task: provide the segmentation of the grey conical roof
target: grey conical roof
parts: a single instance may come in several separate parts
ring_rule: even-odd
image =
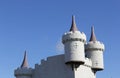
[[[91,36],[89,41],[97,41],[94,31],[94,27],[92,25],[91,30]]]
[[[21,68],[26,67],[28,67],[28,64],[26,52],[25,50],[24,56],[23,63],[22,61]]]
[[[75,17],[73,15],[72,18],[72,22],[71,26],[70,31],[74,31],[72,32],[77,31],[78,31],[75,21]]]

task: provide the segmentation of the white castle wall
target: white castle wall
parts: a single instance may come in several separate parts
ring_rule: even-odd
[[[96,76],[93,70],[91,69],[92,63],[90,59],[86,58],[85,60],[85,64],[80,66],[81,67],[77,68],[77,71],[74,71],[75,75],[75,77],[73,78],[96,78]]]
[[[63,53],[62,55],[52,56],[53,57],[48,57],[46,61],[44,60],[42,60],[40,65],[36,64],[35,67],[34,71],[33,76],[32,78],[95,78],[95,76],[92,70],[91,69],[91,60],[87,59],[85,59],[85,63],[84,65],[80,65],[76,70],[72,70],[71,66],[69,66],[65,64],[65,60],[64,60],[65,58]]]
[[[33,78],[74,78],[73,70],[72,72],[70,67],[65,65],[64,59],[64,55],[56,55],[58,56],[48,57],[46,61],[44,61],[42,60],[40,65],[36,64],[35,66],[34,75],[33,73]]]

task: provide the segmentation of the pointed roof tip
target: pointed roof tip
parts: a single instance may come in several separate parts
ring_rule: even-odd
[[[94,26],[92,26],[91,29],[91,36],[89,41],[97,41],[94,31]]]
[[[78,31],[75,20],[75,16],[72,15],[72,22],[71,26],[70,31],[74,31],[72,32]]]
[[[28,67],[27,55],[26,50],[25,49],[24,57],[23,61],[21,65],[21,68],[25,67],[29,68]]]

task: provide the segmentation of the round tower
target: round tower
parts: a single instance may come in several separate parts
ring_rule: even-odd
[[[84,43],[85,45],[86,41],[86,35],[82,32],[81,32],[77,29],[75,21],[74,16],[72,16],[72,22],[71,27],[69,32],[64,33],[64,35],[62,37],[62,43],[64,44],[65,56],[65,63],[68,64],[73,65],[77,65],[84,64],[85,60]]]
[[[87,57],[92,60],[92,69],[98,71],[99,70],[103,70],[104,68],[103,58],[104,44],[99,41],[97,41],[94,31],[94,29],[92,26],[91,31],[91,36],[89,42],[86,44],[85,49]]]
[[[17,68],[14,73],[14,74],[16,77],[17,78],[32,78],[32,70],[33,69],[29,68],[27,60],[26,51],[25,52],[23,62],[22,61],[21,67]]]

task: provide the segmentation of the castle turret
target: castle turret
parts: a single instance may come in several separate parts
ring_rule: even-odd
[[[77,28],[75,21],[74,16],[72,16],[72,22],[71,27],[69,32],[64,33],[63,37],[62,38],[62,43],[64,44],[65,56],[65,63],[71,65],[71,66],[76,65],[74,66],[78,65],[77,66],[81,64],[84,64],[85,60],[84,45],[86,42],[86,35],[82,32],[80,32]]]
[[[94,29],[92,26],[91,31],[91,36],[89,41],[86,45],[85,47],[86,53],[87,56],[85,57],[89,57],[87,58],[91,59],[92,63],[92,69],[98,71],[99,70],[103,70],[104,68],[103,58],[104,44],[99,41],[97,41],[94,31]]]
[[[14,73],[14,74],[16,77],[17,78],[32,78],[32,70],[33,69],[29,68],[27,58],[26,52],[25,50],[24,56],[23,63],[22,61],[21,67],[17,68]]]

